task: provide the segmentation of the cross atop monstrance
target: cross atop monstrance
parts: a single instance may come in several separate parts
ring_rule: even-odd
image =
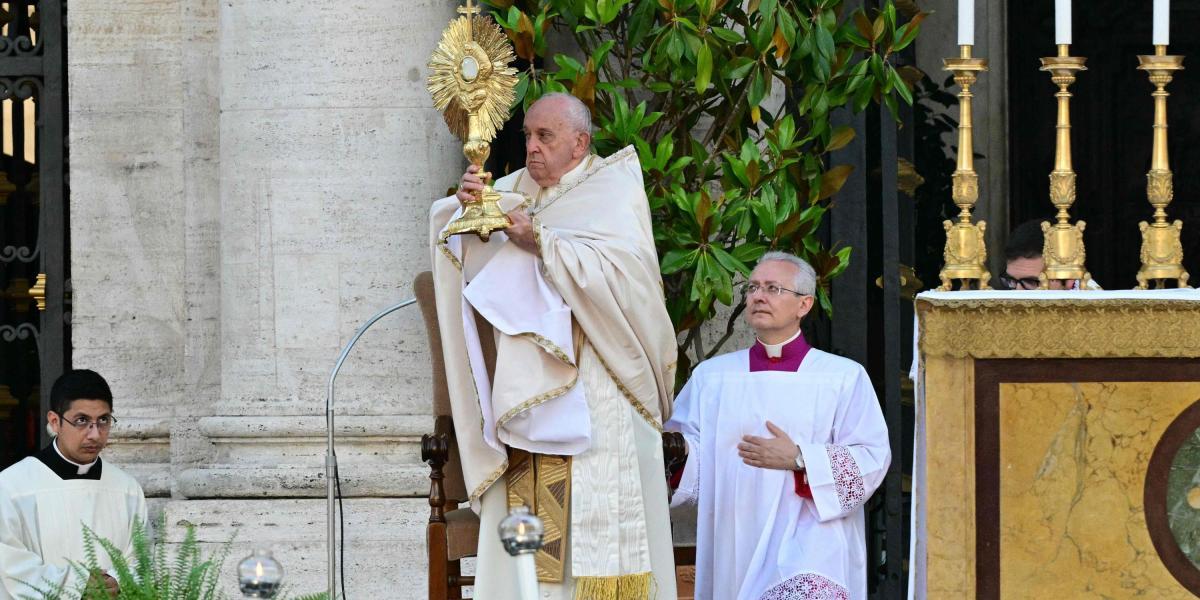
[[[459,14],[469,17],[480,13],[479,7],[475,6],[473,0],[466,0],[466,4],[456,9]]]

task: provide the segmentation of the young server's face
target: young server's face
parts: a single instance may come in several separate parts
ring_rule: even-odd
[[[814,300],[812,296],[800,295],[794,292],[798,271],[795,265],[782,261],[768,261],[758,265],[751,274],[749,285],[755,291],[746,294],[746,316],[748,323],[756,332],[759,338],[768,343],[779,343],[775,338],[785,335],[790,337],[798,328],[803,317],[811,310]]]
[[[81,464],[87,464],[94,461],[107,442],[113,420],[110,404],[101,400],[78,399],[71,402],[68,409],[61,415],[53,411],[48,412],[47,417],[51,429],[57,435],[58,449],[68,460]]]
[[[526,150],[526,169],[541,187],[553,186],[587,154],[591,136],[570,124],[567,100],[559,98],[550,98],[533,103],[524,120],[524,130]]]

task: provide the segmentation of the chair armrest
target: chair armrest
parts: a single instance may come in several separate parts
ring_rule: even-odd
[[[429,503],[431,507],[429,522],[434,523],[444,523],[446,498],[443,483],[444,476],[443,469],[449,457],[449,440],[446,433],[435,433],[422,435],[421,454],[422,460],[430,465],[431,488],[429,495]]]
[[[687,446],[682,434],[675,432],[663,432],[662,436],[664,463],[667,479],[670,480],[672,474],[686,462],[687,454]]]

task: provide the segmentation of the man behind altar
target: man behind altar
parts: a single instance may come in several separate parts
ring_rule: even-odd
[[[863,368],[853,361],[811,348],[800,331],[801,321],[813,307],[816,282],[813,268],[798,257],[775,251],[762,257],[744,288],[747,320],[758,338],[752,347],[713,358],[698,365],[676,401],[666,429],[683,433],[689,453],[671,504],[697,503],[696,598],[740,600],[795,599],[863,599],[867,598],[864,504],[882,481],[891,459],[887,428],[872,384]]]
[[[494,184],[513,224],[484,243],[470,235],[441,238],[446,225],[483,185],[475,166],[462,175],[459,195],[435,202],[430,216],[437,310],[457,445],[470,500],[481,521],[474,597],[501,600],[517,597],[514,559],[503,550],[496,532],[499,521],[516,505],[527,505],[546,524],[546,538],[535,559],[543,597],[574,600],[675,598],[675,576],[660,430],[669,411],[674,380],[675,336],[666,308],[638,155],[631,146],[604,158],[590,153],[591,120],[587,105],[567,94],[547,94],[532,105],[525,115],[526,166]]]
[[[98,538],[106,539],[131,558],[131,538],[135,521],[146,522],[147,509],[143,491],[135,479],[98,456],[106,444],[113,422],[113,396],[105,379],[91,370],[72,370],[57,378],[51,390],[48,423],[55,437],[42,451],[0,472],[0,600],[40,596],[35,589],[51,590],[60,585],[70,598],[80,583],[70,562],[85,563],[87,554],[84,531],[88,527]],[[114,597],[120,589],[111,572],[91,572],[88,586],[103,586]],[[96,561],[101,568],[111,569],[111,556],[96,544]]]

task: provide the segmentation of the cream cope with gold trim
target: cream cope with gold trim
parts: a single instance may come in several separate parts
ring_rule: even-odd
[[[508,464],[502,441],[518,447],[560,444],[574,455],[585,450],[571,432],[588,431],[577,417],[554,419],[567,413],[553,404],[571,405],[578,378],[575,350],[578,340],[562,337],[561,306],[554,304],[556,295],[594,349],[627,401],[657,430],[670,414],[676,354],[674,333],[666,308],[639,161],[633,146],[605,158],[590,156],[555,186],[543,189],[522,169],[495,182],[504,210],[523,205],[532,216],[540,258],[534,261],[546,286],[497,285],[488,272],[492,260],[509,264],[526,284],[540,279],[519,265],[520,251],[499,232],[486,244],[471,236],[456,236],[439,245],[438,234],[461,208],[455,196],[436,201],[431,210],[430,235],[437,304],[451,406],[464,476],[474,510],[480,497],[504,472]],[[501,324],[496,333],[497,360],[489,391],[487,373],[479,373],[478,340],[470,313],[473,300],[492,315],[524,315]],[[552,417],[544,422],[531,418],[540,410]],[[529,302],[532,306],[514,311],[513,302]],[[472,290],[476,278],[493,283]],[[546,319],[527,318],[540,310]]]

